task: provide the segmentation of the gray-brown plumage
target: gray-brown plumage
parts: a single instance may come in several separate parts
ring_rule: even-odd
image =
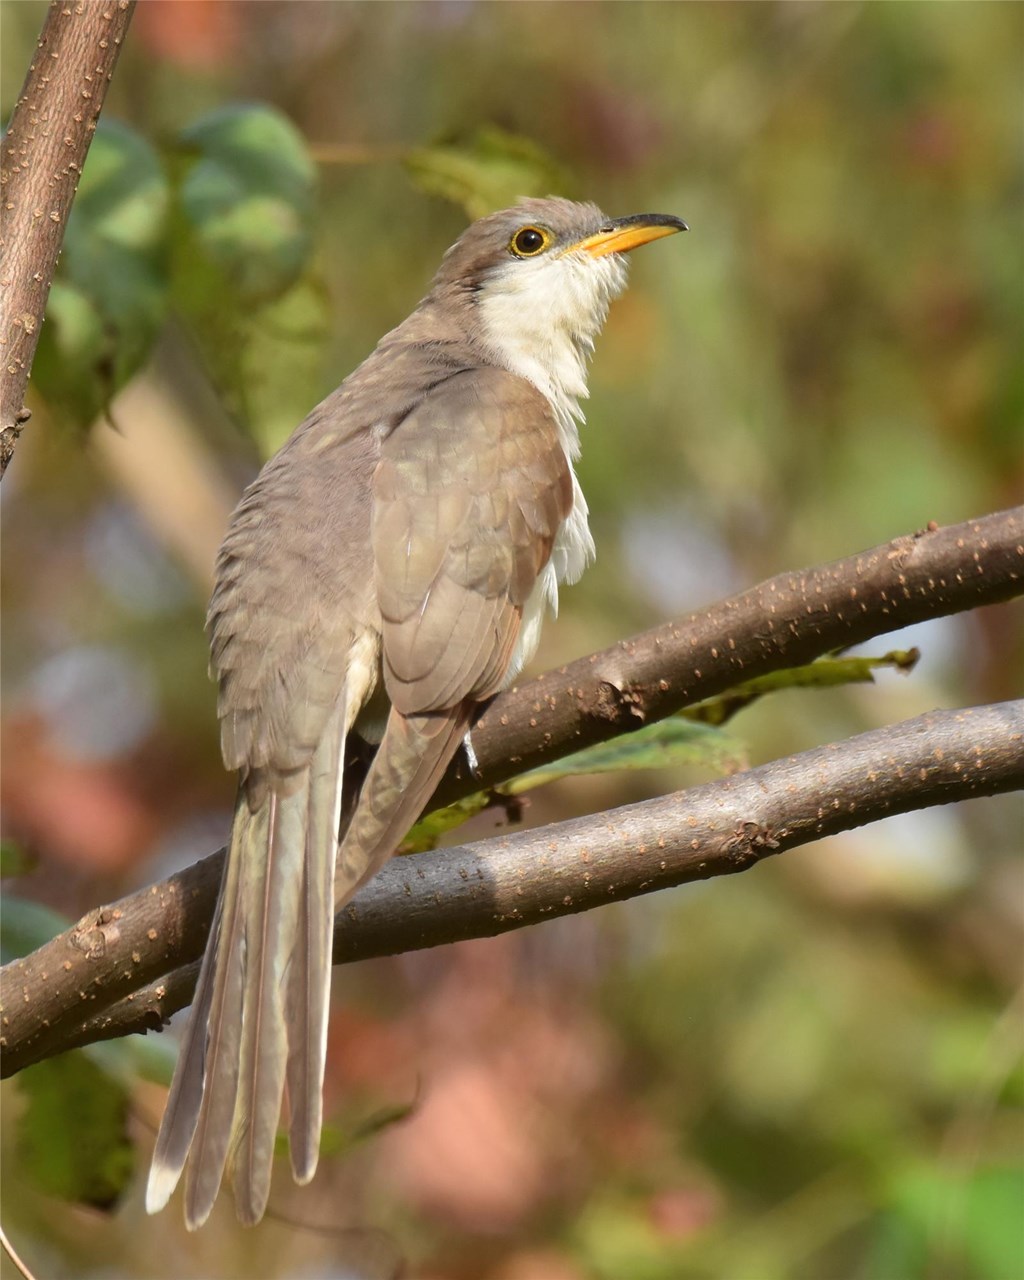
[[[625,285],[624,251],[684,227],[678,219],[655,215],[610,221],[594,206],[551,199],[530,201],[475,223],[446,255],[428,295],[355,372],[304,421],[244,494],[221,549],[208,619],[225,763],[241,777],[232,835],[217,912],[153,1160],[146,1202],[151,1212],[163,1207],[185,1169],[185,1216],[190,1229],[205,1222],[229,1167],[241,1221],[254,1224],[265,1212],[282,1097],[287,1092],[291,1162],[296,1181],[307,1182],[315,1171],[320,1137],[333,915],[386,860],[418,817],[469,727],[475,708],[510,681],[535,649],[544,612],[557,604],[557,583],[577,577],[593,554],[585,504],[573,471],[587,358],[613,295]],[[352,732],[380,742],[339,845],[345,742]]]

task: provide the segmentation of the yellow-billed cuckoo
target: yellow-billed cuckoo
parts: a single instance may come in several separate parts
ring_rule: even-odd
[[[229,1163],[239,1218],[253,1224],[264,1214],[283,1094],[287,1090],[291,1165],[298,1183],[312,1179],[319,1154],[334,913],[380,868],[418,817],[470,726],[475,709],[512,680],[536,650],[544,613],[557,605],[558,583],[575,581],[595,554],[584,499],[574,472],[587,360],[612,298],[625,286],[625,251],[686,228],[680,219],[660,214],[609,219],[594,205],[545,198],[478,220],[447,253],[425,299],[299,427],[244,494],[220,551],[208,620],[225,764],[241,777],[222,889],[151,1168],[146,1201],[150,1213],[164,1207],[185,1168],[185,1223],[194,1229],[207,1219]],[[345,738],[352,733],[380,743],[339,843]]]

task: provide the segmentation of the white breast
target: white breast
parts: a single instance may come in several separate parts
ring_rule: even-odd
[[[506,681],[510,684],[535,653],[547,611],[557,614],[559,583],[575,583],[596,554],[588,522],[588,507],[573,466],[580,453],[579,426],[584,420],[579,401],[587,396],[586,369],[594,338],[604,321],[610,301],[626,284],[626,267],[618,254],[595,259],[577,252],[524,261],[516,261],[489,277],[477,303],[485,340],[502,366],[532,382],[548,398],[555,415],[559,436],[572,476],[573,506],[556,536],[551,558],[540,575],[525,605],[520,633]]]

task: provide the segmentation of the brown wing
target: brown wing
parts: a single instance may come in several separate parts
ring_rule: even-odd
[[[376,630],[370,546],[370,483],[377,454],[369,432],[339,440],[326,430],[319,435],[298,435],[264,468],[237,508],[218,558],[217,577],[207,622],[211,640],[211,666],[218,679],[223,756],[228,769],[241,769],[244,776],[267,769],[278,775],[307,765],[346,684],[357,641]],[[377,653],[367,653],[367,661],[376,667]]]
[[[339,851],[335,882],[336,911],[382,864],[423,809],[470,723],[474,705],[502,687],[514,651],[524,606],[551,553],[555,535],[572,507],[571,475],[548,402],[531,384],[499,369],[469,369],[438,385],[386,438],[374,476],[372,537],[377,597],[381,616],[384,683],[392,704],[387,725]]]
[[[384,681],[394,709],[403,715],[449,709],[467,698],[483,700],[501,688],[515,646],[524,605],[550,555],[555,535],[572,507],[571,475],[548,400],[527,381],[499,369],[479,368],[459,373],[436,388],[386,439],[373,481],[373,547],[377,596],[383,623]]]

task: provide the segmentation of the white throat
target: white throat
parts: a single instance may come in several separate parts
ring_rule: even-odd
[[[595,259],[582,252],[568,252],[530,261],[514,261],[488,276],[477,302],[484,340],[502,366],[534,383],[551,402],[559,422],[560,435],[570,461],[579,455],[578,424],[584,419],[578,402],[588,396],[586,378],[587,364],[596,337],[604,323],[611,300],[625,288],[627,270],[621,255],[611,254]]]
[[[509,678],[514,678],[536,649],[546,608],[557,614],[559,582],[575,582],[594,558],[595,548],[588,522],[588,507],[572,465],[580,454],[579,425],[585,420],[579,401],[587,397],[587,363],[612,299],[625,287],[627,272],[622,256],[614,253],[595,259],[582,252],[569,252],[529,261],[512,261],[498,272],[489,275],[476,301],[485,343],[501,366],[533,383],[552,404],[561,443],[572,473],[573,509],[557,534],[549,563],[542,572],[526,607]]]

